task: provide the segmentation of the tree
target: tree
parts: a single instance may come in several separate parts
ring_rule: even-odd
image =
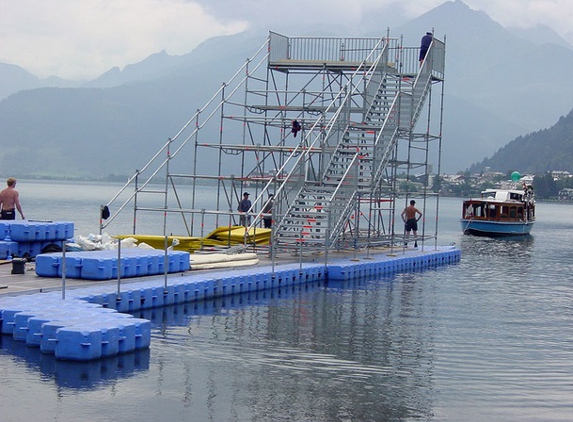
[[[536,197],[540,199],[545,199],[554,198],[558,196],[559,188],[557,185],[550,172],[547,172],[542,175],[537,175],[534,177],[533,186],[536,193]]]
[[[432,191],[435,193],[440,192],[440,191],[442,187],[442,182],[443,178],[439,175],[435,175],[433,179]]]

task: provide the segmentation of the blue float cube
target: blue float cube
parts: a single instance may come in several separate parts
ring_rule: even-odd
[[[87,256],[82,259],[81,264],[81,278],[89,280],[108,280],[112,278],[112,261],[104,257],[91,256]]]
[[[102,358],[102,330],[91,325],[84,325],[78,326],[66,326],[57,330],[56,337],[55,358],[64,360],[87,361]]]

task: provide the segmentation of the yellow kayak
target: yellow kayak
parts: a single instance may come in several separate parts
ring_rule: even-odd
[[[251,244],[263,245],[270,243],[271,229],[259,228],[250,230],[247,234],[244,226],[223,226],[216,229],[204,237],[199,237],[181,236],[173,235],[167,236],[167,247],[173,246],[173,242],[176,238],[179,243],[172,247],[176,250],[182,250],[191,252],[202,249],[206,247],[227,247],[235,245],[244,244],[246,239],[246,244]],[[135,235],[117,235],[116,238],[123,239],[128,238],[132,238],[136,239],[138,243],[144,243],[156,249],[165,249],[165,237],[158,235],[145,235],[137,234]]]

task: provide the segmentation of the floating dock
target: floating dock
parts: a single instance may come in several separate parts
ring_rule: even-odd
[[[16,255],[20,257],[27,256],[34,257],[39,254],[46,246],[54,244],[61,246],[62,241],[66,241],[74,236],[74,223],[70,222],[38,221],[30,220],[4,220],[0,222],[0,259],[6,259]]]
[[[184,272],[190,269],[190,253],[182,251],[169,251],[167,254],[164,250],[135,248],[126,248],[121,250],[121,257],[116,250],[66,252],[64,261],[64,255],[60,253],[41,254],[36,256],[36,275],[43,277],[61,277],[64,270],[67,278],[71,278],[91,280],[109,280],[118,278],[118,270],[121,278],[141,277],[164,274],[166,267],[168,273]]]
[[[55,291],[14,296],[0,296],[1,334],[11,336],[14,340],[24,342],[30,347],[39,347],[42,352],[52,354],[59,360],[88,361],[149,348],[151,341],[151,321],[133,317],[130,312],[182,303],[193,302],[244,293],[317,282],[342,281],[364,278],[376,278],[398,273],[418,271],[459,262],[461,251],[451,245],[428,250],[405,249],[396,253],[382,253],[332,259],[327,265],[319,262],[291,262],[272,266],[267,264],[254,267],[203,271],[187,271],[167,276],[142,277],[117,286],[109,282],[102,284],[92,282],[88,285],[68,291],[67,298],[63,300],[61,291]]]

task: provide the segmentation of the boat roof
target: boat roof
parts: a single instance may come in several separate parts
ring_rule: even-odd
[[[470,200],[480,201],[503,202],[514,202],[519,203],[523,202],[524,198],[524,191],[519,189],[486,189],[481,192],[481,197],[477,198],[471,198]]]
[[[498,189],[490,188],[482,191],[482,196],[483,194],[492,193],[499,193],[497,192],[504,193],[513,193],[523,195],[524,193],[523,189]]]

